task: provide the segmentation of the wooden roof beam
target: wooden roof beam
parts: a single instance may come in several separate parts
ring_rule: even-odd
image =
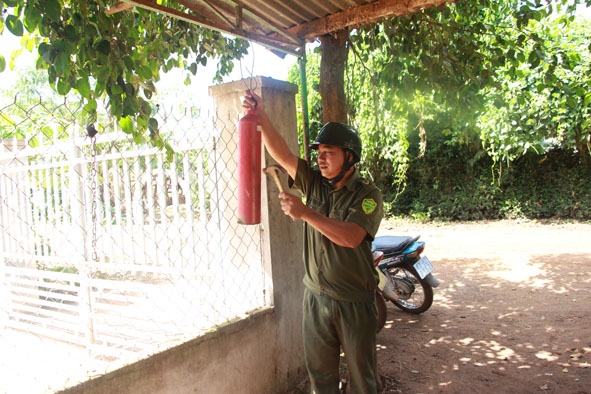
[[[439,6],[451,0],[381,0],[353,8],[299,25],[293,27],[287,30],[307,41],[314,41],[316,37],[331,33],[346,28],[359,26],[378,21],[387,18],[398,16],[406,15],[417,12],[423,9]]]

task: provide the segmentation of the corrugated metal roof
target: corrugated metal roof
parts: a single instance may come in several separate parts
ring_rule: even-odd
[[[203,26],[257,42],[270,48],[297,55],[303,54],[306,41],[313,41],[316,37],[342,29],[358,26],[378,21],[384,18],[408,14],[422,9],[440,5],[451,0],[282,0],[178,0],[172,1],[187,8],[190,12],[177,10],[171,7],[164,7],[151,0],[123,0],[123,2],[113,7],[113,11],[131,6],[136,6],[159,12]]]

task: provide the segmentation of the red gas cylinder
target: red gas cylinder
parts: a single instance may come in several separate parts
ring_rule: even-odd
[[[261,128],[259,120],[253,110],[247,110],[246,115],[241,118],[238,123],[238,223],[243,224],[260,224],[261,176],[262,171],[261,164]]]

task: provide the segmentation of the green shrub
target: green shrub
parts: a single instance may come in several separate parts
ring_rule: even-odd
[[[591,219],[591,174],[580,160],[579,156],[571,152],[556,150],[540,155],[529,153],[514,162],[501,173],[493,169],[491,160],[484,156],[476,160],[471,160],[469,153],[455,146],[452,150],[443,148],[435,152],[430,152],[420,159],[414,160],[410,166],[406,188],[395,200],[391,199],[394,195],[387,185],[379,185],[383,188],[388,215],[397,216],[407,216],[420,220],[445,220],[461,221],[495,219],[514,219],[518,218],[545,219],[549,218],[587,220]]]

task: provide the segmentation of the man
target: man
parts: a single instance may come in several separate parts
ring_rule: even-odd
[[[382,194],[372,183],[361,178],[355,164],[360,161],[362,146],[357,132],[346,124],[330,122],[323,126],[311,148],[318,151],[318,170],[312,169],[307,162],[291,152],[287,144],[269,121],[261,98],[249,90],[243,100],[243,107],[254,110],[261,121],[263,141],[269,153],[287,172],[293,180],[293,186],[305,196],[306,205],[299,196],[288,193],[279,193],[282,211],[293,219],[304,221],[304,252],[305,274],[303,281],[305,287],[302,324],[305,360],[313,392],[317,394],[339,394],[339,371],[340,349],[343,349],[351,380],[351,393],[356,394],[376,394],[376,378],[374,374],[376,345],[377,315],[375,307],[375,293],[378,277],[373,265],[371,243],[379,227],[383,214]]]

